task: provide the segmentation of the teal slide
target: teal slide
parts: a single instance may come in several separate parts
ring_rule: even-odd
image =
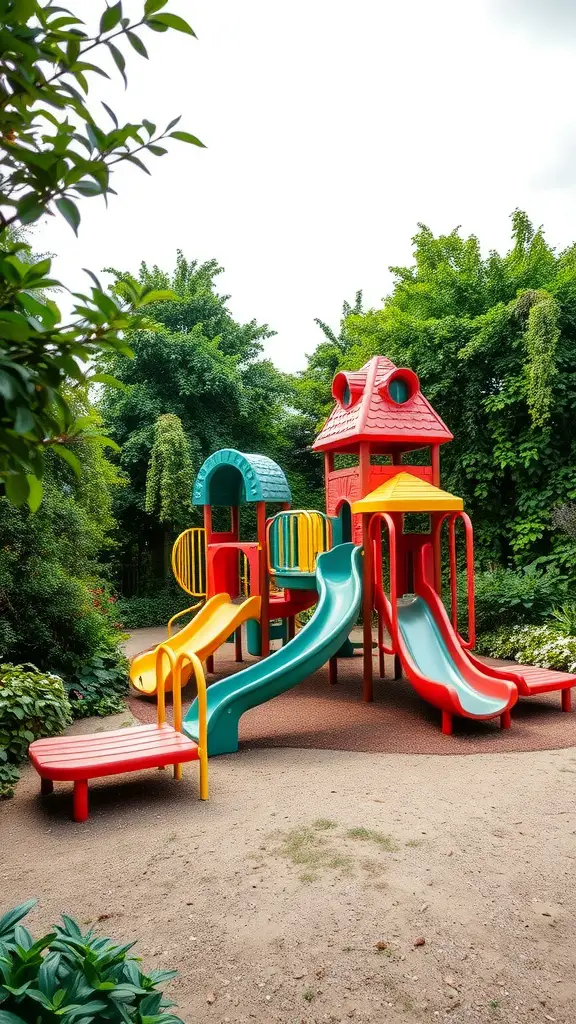
[[[453,709],[470,717],[487,718],[501,714],[510,704],[511,686],[485,676],[471,665],[462,655],[456,660],[455,655],[460,651],[454,636],[455,650],[451,651],[444,638],[430,606],[422,596],[398,602],[398,625],[402,641],[414,664],[416,672],[409,666],[405,666],[407,676],[424,698],[435,704],[446,705],[434,698],[434,683],[455,692],[460,706]]]
[[[234,675],[210,685],[207,692],[208,722],[208,753],[212,755],[235,752],[238,748],[238,727],[240,718],[247,710],[264,702],[293,687],[322,666],[338,651],[347,637],[358,615],[362,593],[362,548],[346,542],[320,555],[317,562],[316,577],[319,598],[315,613],[312,618],[289,643],[266,658]],[[197,700],[195,699],[182,725],[186,734],[197,741],[198,733]]]

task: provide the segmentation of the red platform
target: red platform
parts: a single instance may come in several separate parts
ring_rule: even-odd
[[[168,724],[160,726],[154,725],[145,725],[102,733],[41,739],[31,743],[29,750],[30,760],[41,777],[43,794],[52,792],[54,781],[74,781],[73,817],[77,821],[85,821],[88,816],[88,779],[152,768],[159,768],[195,760],[199,758],[198,745]]]

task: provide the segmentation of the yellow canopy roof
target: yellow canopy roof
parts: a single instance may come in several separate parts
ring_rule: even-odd
[[[415,512],[454,511],[463,509],[463,500],[447,492],[412,474],[405,472],[399,472],[366,496],[352,504],[352,512],[357,513],[366,513],[382,511],[395,512]]]

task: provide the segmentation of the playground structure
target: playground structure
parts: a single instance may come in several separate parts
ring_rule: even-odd
[[[441,732],[451,735],[454,716],[480,720],[497,719],[503,729],[511,726],[511,710],[520,697],[560,690],[562,711],[570,711],[575,675],[526,666],[490,667],[471,653],[475,643],[473,530],[461,499],[440,487],[440,447],[453,436],[422,393],[415,372],[397,368],[386,357],[376,356],[357,372],[339,372],[333,380],[334,408],[312,447],[323,456],[327,511],[292,509],[290,488],[282,469],[270,458],[223,448],[205,460],[194,483],[192,502],[203,509],[204,526],[187,529],[174,544],[172,563],[175,577],[194,604],[169,620],[167,641],[131,661],[130,676],[133,687],[144,696],[158,696],[158,724],[146,738],[140,728],[96,736],[39,741],[31,746],[31,758],[48,788],[57,779],[76,779],[75,810],[80,821],[87,813],[87,778],[199,758],[201,765],[201,795],[207,796],[205,756],[236,751],[240,718],[248,710],[290,689],[328,662],[330,684],[338,682],[338,660],[362,648],[361,698],[368,703],[374,698],[374,646],[378,653],[378,678],[385,680],[385,655],[392,655],[395,678],[405,678],[423,699],[441,711]],[[236,662],[243,661],[243,627],[249,653],[261,659],[206,688],[203,672],[214,673],[214,655],[223,642],[234,641]],[[463,534],[467,619],[463,632],[458,617],[459,542]],[[181,686],[194,677],[199,695],[181,721]],[[250,510],[255,540],[240,537],[241,508]],[[174,688],[175,728],[165,726],[164,697]],[[349,637],[361,610],[363,642],[353,645]],[[178,617],[195,612],[193,620],[173,635],[172,628]],[[314,614],[297,632],[296,618],[315,606]],[[279,640],[282,647],[271,652],[270,642]],[[373,618],[377,618],[377,644],[373,637]]]
[[[292,509],[290,489],[281,468],[268,458],[224,448],[210,456],[200,469],[193,490],[193,503],[203,508],[204,530],[186,531],[175,544],[174,569],[186,592],[201,598],[201,585],[189,580],[205,580],[205,605],[191,624],[174,637],[175,649],[195,651],[212,673],[216,650],[225,639],[234,639],[236,661],[242,661],[242,623],[246,630],[248,651],[263,660],[207,688],[208,747],[210,755],[237,750],[239,717],[248,709],[295,685],[326,662],[331,684],[337,681],[338,659],[354,654],[348,637],[361,609],[363,628],[362,663],[362,699],[370,702],[374,697],[373,616],[377,617],[378,676],[385,679],[385,654],[393,656],[395,678],[404,677],[424,699],[440,710],[442,732],[451,734],[454,716],[483,720],[498,719],[502,729],[511,726],[511,710],[519,697],[557,690],[562,693],[562,710],[569,711],[576,676],[525,666],[494,668],[471,654],[475,642],[473,530],[460,498],[440,488],[440,450],[453,436],[422,393],[416,373],[398,368],[386,357],[376,356],[357,372],[338,372],[333,382],[334,408],[312,447],[324,457],[326,511]],[[458,620],[458,569],[462,553],[465,566],[467,621],[464,628]],[[253,505],[257,539],[248,541],[240,537],[240,508]],[[199,732],[198,704],[194,702],[182,726],[193,739]],[[145,691],[141,669],[148,654],[135,658],[130,674],[135,687]],[[317,605],[311,619],[296,633],[295,616]],[[216,530],[214,522],[226,508],[227,525]],[[270,654],[270,641],[280,639],[283,646]],[[194,535],[194,543],[182,554],[187,534]],[[446,552],[447,583],[443,576],[443,556]],[[148,672],[148,693],[155,686]],[[448,596],[448,610],[443,601],[443,588]],[[270,503],[277,508],[267,517]]]

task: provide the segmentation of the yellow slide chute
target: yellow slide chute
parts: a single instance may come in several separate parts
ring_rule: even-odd
[[[260,620],[261,597],[251,597],[239,604],[234,604],[228,594],[218,594],[209,600],[189,624],[158,646],[169,647],[177,658],[184,651],[194,654],[203,662],[219,648],[235,630],[246,621],[253,619]],[[147,695],[154,695],[156,691],[156,658],[158,647],[134,657],[130,667],[130,679],[133,686],[140,692]],[[172,688],[171,671],[165,658],[162,662],[166,667],[165,690],[169,692]],[[192,670],[189,662],[183,669],[182,685],[185,685]]]

